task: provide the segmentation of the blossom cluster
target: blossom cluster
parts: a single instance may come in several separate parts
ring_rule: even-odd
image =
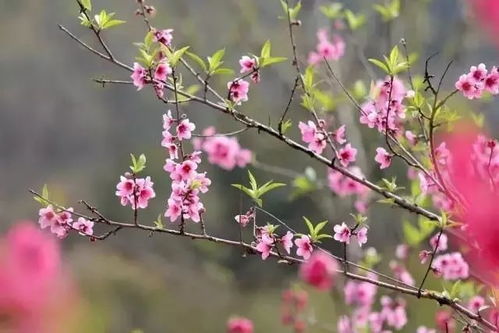
[[[271,252],[276,246],[280,244],[287,254],[291,254],[291,249],[293,246],[293,241],[294,235],[289,230],[284,236],[280,237],[275,233],[275,227],[271,225],[267,225],[258,229],[257,242],[255,249],[261,253],[261,257],[263,260],[267,259]]]
[[[254,57],[244,56],[239,60],[240,67],[241,65],[240,73],[242,74],[246,74],[250,75],[253,82],[255,83],[259,83],[260,81],[260,74],[258,65],[258,61],[259,60]]]
[[[135,62],[131,76],[134,86],[139,90],[143,89],[144,86],[149,83],[152,83],[156,94],[159,98],[164,98],[164,89],[168,76],[172,74],[172,69],[167,60],[163,52],[158,52],[155,64],[150,68],[145,68],[139,63]],[[173,29],[166,29],[164,30],[154,30],[153,33],[154,41],[166,46],[170,46],[173,38],[172,35]]]
[[[356,238],[360,247],[367,242],[367,233],[368,229],[366,227],[354,228],[352,229],[343,222],[342,225],[338,224],[334,226],[334,239],[339,242],[349,244],[352,237]]]
[[[346,46],[344,41],[342,37],[338,35],[334,35],[331,41],[326,29],[318,29],[317,36],[318,42],[316,46],[316,50],[309,53],[308,58],[308,63],[311,65],[315,65],[319,63],[325,59],[330,60],[336,61],[343,57],[345,50]]]
[[[47,228],[60,239],[66,238],[69,233],[72,230],[78,231],[81,235],[92,236],[93,232],[94,222],[81,217],[78,218],[77,221],[73,221],[73,208],[69,208],[64,210],[57,210],[51,205],[49,205],[39,210],[39,218],[38,222],[42,230]]]
[[[455,85],[456,89],[460,91],[465,97],[471,100],[482,97],[485,91],[493,95],[499,94],[499,71],[495,65],[490,71],[488,71],[485,64],[482,63],[477,66],[471,66],[469,73],[461,75]]]
[[[203,150],[207,155],[209,163],[217,165],[226,170],[231,170],[237,167],[243,168],[251,162],[253,155],[251,151],[241,147],[237,137],[230,137],[221,135],[217,135],[216,131],[214,127],[209,127],[203,130],[201,138],[197,137],[192,140],[194,149],[199,150]]]
[[[169,110],[163,117],[163,136],[162,145],[168,149],[169,155],[164,166],[164,170],[169,174],[172,181],[171,188],[171,193],[167,203],[167,208],[164,215],[169,218],[171,222],[175,222],[180,216],[182,223],[186,218],[198,223],[201,219],[201,215],[205,210],[204,206],[199,197],[200,193],[206,193],[212,181],[206,176],[206,172],[197,172],[198,166],[201,162],[201,151],[195,151],[188,155],[184,155],[181,141],[191,139],[192,133],[196,126],[187,119],[175,119]],[[180,151],[182,156],[178,156]]]
[[[405,118],[405,113],[406,109],[403,103],[405,98],[413,94],[413,91],[407,91],[402,81],[396,77],[392,78],[388,77],[383,81],[377,81],[373,88],[372,95],[373,99],[366,102],[361,106],[362,110],[360,118],[360,122],[366,125],[370,128],[375,128],[381,133],[385,133],[387,129],[390,133],[401,133],[402,129],[402,122]]]
[[[233,317],[228,320],[227,325],[227,333],[253,333],[254,331],[254,327],[252,321],[246,318],[242,317]]]
[[[151,181],[150,177],[142,178],[137,178],[129,173],[127,173],[123,176],[120,176],[120,181],[116,187],[116,194],[120,199],[121,204],[124,206],[130,205],[134,209],[143,209],[147,208],[150,199],[155,198],[156,194],[153,188],[154,183]]]

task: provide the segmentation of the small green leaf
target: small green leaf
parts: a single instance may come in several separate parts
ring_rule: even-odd
[[[198,64],[203,70],[205,72],[207,71],[207,67],[203,59],[197,55],[191,52],[186,51],[185,55],[186,54],[188,56]]]
[[[390,73],[390,71],[386,64],[381,61],[377,59],[376,59],[371,58],[367,60],[372,63],[381,69],[388,74]]]
[[[42,205],[45,206],[49,204],[50,203],[46,200],[49,200],[49,193],[47,184],[44,184],[43,188],[42,189],[41,197],[37,196],[34,196],[33,199],[38,202]]]
[[[288,59],[285,57],[269,57],[267,58],[263,58],[263,59],[260,65],[262,68],[270,65],[286,61]]]
[[[221,49],[217,51],[212,55],[213,56],[207,58],[209,66],[208,66],[210,74],[211,73],[213,73],[219,67],[223,64],[223,61],[222,60],[225,54],[225,49]]]
[[[252,171],[248,170],[248,174],[250,182],[250,184],[253,190],[257,190],[258,188],[258,186],[255,178],[251,172]]]
[[[113,27],[126,23],[126,21],[122,20],[112,19],[114,20],[110,20],[103,24],[101,28],[103,29],[107,29]]]
[[[281,132],[284,134],[291,128],[293,123],[292,122],[292,121],[288,119],[286,120],[282,123],[281,130]]]
[[[186,51],[191,47],[189,46],[187,46],[175,51],[174,51],[172,55],[168,59],[171,66],[176,66],[178,62],[183,56]]]
[[[303,218],[305,222],[308,229],[308,232],[313,238],[314,234],[315,229],[313,225],[309,219],[307,217],[303,216]]]
[[[341,17],[342,15],[343,4],[341,3],[331,3],[331,4],[327,6],[325,5],[320,7],[320,10],[327,18],[332,19],[336,19]]]
[[[164,229],[164,224],[162,220],[162,216],[160,213],[157,218],[154,222],[154,226],[159,229]]]
[[[143,154],[141,154],[137,160],[133,153],[129,155],[131,155],[132,165],[130,168],[134,174],[138,174],[140,172],[145,169],[146,165],[146,156]]]
[[[309,91],[313,88],[314,78],[314,70],[312,66],[308,66],[305,71],[305,75],[304,73],[303,78],[304,87],[305,91]]]
[[[235,71],[229,68],[217,68],[213,73],[213,74],[218,75],[233,75]]]
[[[270,57],[271,48],[271,44],[270,40],[267,40],[262,47],[261,51],[260,58],[264,59]]]
[[[92,5],[91,0],[80,0],[81,3],[86,10],[91,11],[92,9]]]
[[[365,24],[366,20],[366,16],[361,14],[357,15],[352,12],[352,11],[348,9],[344,11],[345,17],[349,26],[352,31],[354,31],[358,29],[363,25]]]

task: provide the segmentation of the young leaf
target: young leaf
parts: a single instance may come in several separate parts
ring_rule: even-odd
[[[176,66],[176,65],[181,58],[182,58],[184,54],[190,47],[191,46],[187,46],[175,51],[174,51],[172,55],[169,58],[169,62],[171,66]]]
[[[270,57],[266,58],[263,58],[261,62],[260,67],[264,67],[277,63],[283,62],[287,60],[287,58],[285,57]]]
[[[202,68],[204,72],[207,72],[207,67],[203,59],[197,55],[191,52],[186,51],[186,53],[185,54],[191,58],[193,60]]]
[[[372,63],[381,69],[386,73],[389,74],[390,72],[390,71],[387,65],[381,61],[377,59],[376,59],[371,58],[367,60]]]
[[[271,44],[270,40],[267,40],[262,47],[261,52],[260,58],[264,59],[270,57],[271,48]]]
[[[341,3],[332,3],[328,6],[325,5],[320,7],[320,10],[327,18],[332,19],[340,18],[341,16],[341,12],[343,8],[343,4]]]
[[[213,73],[215,70],[223,64],[223,62],[222,60],[225,54],[225,49],[221,49],[217,51],[212,55],[213,56],[207,58],[208,60],[209,68],[209,72]]]
[[[92,9],[92,5],[91,0],[80,0],[81,3],[86,10],[91,11]]]

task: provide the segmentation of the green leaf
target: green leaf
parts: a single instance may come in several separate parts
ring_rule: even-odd
[[[314,230],[317,235],[319,234],[319,233],[324,227],[328,222],[329,221],[325,221],[321,222],[316,225]]]
[[[295,20],[297,17],[302,7],[301,1],[298,1],[298,2],[294,8],[289,11],[291,20]]]
[[[366,16],[361,14],[357,15],[352,12],[352,11],[348,9],[344,11],[345,17],[349,26],[352,31],[354,31],[358,29],[363,25],[365,24],[366,20]]]
[[[381,61],[377,59],[376,59],[371,58],[367,60],[372,63],[381,69],[388,74],[390,73],[390,71],[386,64]]]
[[[253,190],[257,190],[258,188],[258,186],[255,178],[251,172],[252,171],[248,170],[248,174],[250,182],[250,184]]]
[[[259,197],[270,191],[280,187],[286,186],[286,184],[282,183],[272,183],[272,181],[270,181],[265,184],[258,189],[258,195]]]
[[[86,10],[91,11],[92,9],[92,5],[91,0],[80,0],[81,3]]]
[[[34,196],[33,199],[38,202],[42,205],[45,206],[49,204],[50,203],[46,200],[49,200],[49,193],[47,184],[44,184],[43,189],[42,187],[41,197],[37,196]]]
[[[223,61],[222,60],[225,54],[225,49],[221,49],[217,51],[216,51],[212,56],[207,58],[208,60],[209,67],[209,72],[212,73],[219,67],[223,64]]]
[[[260,55],[260,58],[264,59],[270,57],[271,48],[271,44],[270,40],[267,40],[262,47]]]
[[[78,17],[79,21],[80,19],[80,24],[85,27],[90,28],[92,25],[91,21],[89,21],[89,20],[85,14],[81,13]]]
[[[146,165],[146,156],[143,154],[140,155],[138,159],[133,155],[135,154],[129,154],[131,155],[132,165],[130,168],[134,174],[138,174],[140,172],[145,169]]]
[[[207,67],[203,59],[197,55],[191,52],[186,51],[186,53],[185,54],[191,58],[194,61],[202,68],[204,72],[207,72]]]
[[[292,121],[288,119],[286,120],[282,123],[281,130],[281,131],[284,135],[289,129],[290,128],[291,128],[293,123],[292,122]]]
[[[303,216],[303,218],[305,222],[308,229],[308,233],[313,237],[314,235],[315,229],[313,225],[309,219],[307,217]]]
[[[189,46],[187,46],[175,51],[174,51],[172,55],[168,59],[171,66],[176,66],[178,62],[183,56],[186,51],[191,47]]]
[[[287,60],[287,58],[285,57],[270,57],[266,58],[263,58],[261,63],[260,66],[262,68],[273,64],[283,62]]]
[[[309,91],[313,88],[314,78],[314,70],[312,66],[308,66],[306,69],[302,79],[303,79],[304,87],[305,91]]]
[[[332,19],[340,18],[342,15],[343,4],[341,3],[331,3],[331,4],[327,6],[325,5],[320,7],[320,10],[327,18]]]
[[[229,68],[217,68],[213,73],[213,74],[218,75],[233,75],[235,71]]]
[[[126,21],[122,20],[113,19],[106,22],[102,25],[101,29],[107,29],[116,26],[126,23]]]
[[[154,222],[154,226],[159,229],[164,229],[164,225],[162,220],[162,216],[160,213],[157,218]]]

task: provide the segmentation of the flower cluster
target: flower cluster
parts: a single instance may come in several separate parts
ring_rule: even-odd
[[[306,327],[306,323],[301,317],[307,305],[308,301],[308,293],[302,290],[287,289],[282,294],[281,321],[285,326],[292,326],[295,333],[305,332]]]
[[[314,152],[321,155],[326,146],[326,138],[324,128],[325,124],[324,120],[319,122],[319,129],[313,121],[310,120],[306,123],[299,121],[299,128],[301,132],[302,138],[303,141],[308,144],[308,148]]]
[[[293,240],[294,236],[289,230],[284,236],[280,237],[275,233],[276,226],[271,225],[267,225],[258,229],[257,242],[255,249],[261,253],[261,257],[263,260],[267,259],[271,252],[273,248],[280,244],[287,254],[291,254],[291,249],[293,245]]]
[[[467,263],[459,252],[445,254],[435,257],[432,266],[433,271],[438,275],[443,277],[446,280],[452,280],[465,279],[469,277],[469,267]]]
[[[331,288],[334,282],[334,278],[337,273],[338,265],[335,259],[323,251],[316,250],[308,260],[301,264],[299,274],[302,280],[320,290],[327,290]]]
[[[343,222],[341,225],[337,224],[333,228],[335,233],[334,238],[336,241],[344,243],[349,244],[352,237],[356,237],[358,243],[360,247],[367,242],[367,232],[369,230],[365,227],[360,227],[357,231],[357,228],[351,229]]]
[[[154,198],[156,196],[155,192],[153,188],[154,183],[151,181],[150,177],[142,178],[137,178],[127,172],[124,176],[120,176],[120,181],[116,187],[116,196],[120,197],[121,204],[124,206],[130,205],[134,209],[143,209],[147,208],[150,199]]]
[[[169,64],[163,52],[158,52],[157,58],[154,65],[150,68],[145,68],[139,63],[135,62],[131,76],[133,83],[137,88],[137,90],[141,90],[148,83],[152,83],[156,94],[160,98],[164,98],[164,87],[168,77],[172,73],[172,69]],[[173,38],[172,35],[173,29],[167,29],[163,30],[153,30],[154,41],[166,46],[170,46]]]
[[[218,166],[226,170],[231,170],[237,167],[243,168],[251,162],[253,155],[251,151],[241,147],[237,137],[232,137],[217,135],[214,127],[208,127],[202,131],[203,138],[194,138],[193,141],[194,149],[199,150],[203,150],[207,154],[209,162]]]
[[[342,37],[338,35],[333,36],[332,40],[329,39],[328,33],[326,29],[319,29],[317,33],[318,43],[316,47],[316,51],[310,52],[308,56],[308,63],[311,65],[315,65],[319,63],[325,59],[330,60],[336,61],[340,59],[344,55],[346,46],[344,41]]]
[[[38,223],[42,229],[49,228],[51,232],[61,239],[66,237],[71,230],[76,230],[82,235],[90,236],[93,235],[93,230],[94,222],[88,220],[80,216],[76,222],[74,222],[72,216],[73,208],[70,208],[63,210],[56,211],[52,205],[48,205],[48,206],[39,210],[39,218]]]
[[[402,81],[395,77],[391,80],[389,76],[383,81],[377,81],[373,89],[372,95],[375,97],[371,100],[366,102],[362,105],[362,110],[360,118],[360,122],[366,125],[370,128],[375,128],[381,133],[385,133],[387,128],[389,132],[397,133],[401,132],[402,119],[405,119],[405,113],[406,109],[403,103],[404,100],[408,94],[408,91],[406,90]]]
[[[499,70],[494,66],[489,72],[484,64],[482,63],[477,66],[471,66],[469,73],[461,75],[455,85],[456,89],[460,91],[465,97],[471,100],[482,97],[484,91],[486,91],[494,95],[499,94]]]
[[[172,191],[168,200],[166,211],[164,215],[169,218],[171,222],[175,222],[180,216],[182,222],[186,219],[190,219],[195,222],[199,222],[204,211],[204,206],[199,197],[199,193],[206,193],[212,181],[206,177],[206,172],[201,173],[197,171],[198,166],[201,162],[201,151],[195,151],[189,155],[184,155],[179,157],[178,152],[184,153],[180,147],[182,147],[182,141],[191,138],[191,132],[195,129],[195,125],[187,119],[177,119],[173,118],[170,111],[163,116],[163,138],[162,145],[167,147],[170,156],[166,160],[164,170],[169,174],[172,181],[171,187]],[[173,135],[171,130],[175,130]]]

